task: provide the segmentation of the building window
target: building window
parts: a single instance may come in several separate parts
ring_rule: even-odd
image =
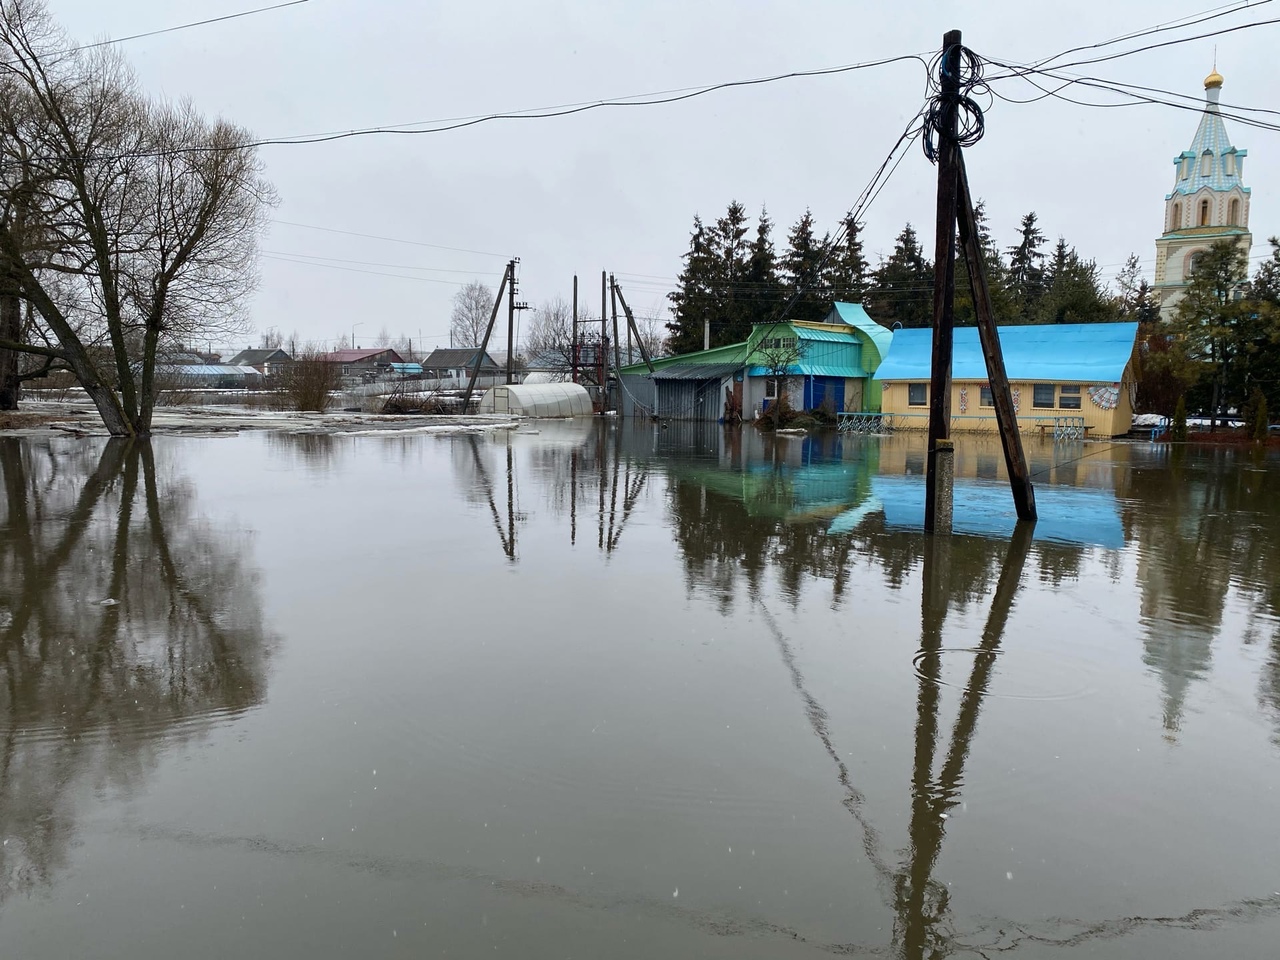
[[[1236,171],[1236,155],[1233,153],[1228,153],[1224,158],[1224,166],[1226,175],[1230,176],[1234,176]]]
[[[784,338],[777,337],[761,339],[758,349],[763,350],[788,350],[795,349],[797,342],[796,338]]]
[[[765,400],[778,400],[780,393],[781,379],[774,377],[769,377],[765,379]]]
[[[1171,229],[1175,230],[1181,227],[1182,223],[1182,208],[1180,203],[1175,203],[1173,207]]]
[[[1240,200],[1237,198],[1233,198],[1230,203],[1229,208],[1229,217],[1228,221],[1229,225],[1236,226],[1240,225]]]
[[[1186,180],[1190,175],[1191,163],[1190,157],[1183,157],[1181,161],[1179,178],[1182,180]]]
[[[1199,227],[1210,226],[1210,203],[1207,199],[1201,201],[1200,206]]]
[[[1205,177],[1210,176],[1212,164],[1212,155],[1208,150],[1201,156],[1200,172],[1200,176]]]
[[[1052,384],[1035,384],[1033,387],[1033,408],[1052,409],[1055,407],[1055,401],[1056,385]]]
[[[1059,401],[1058,405],[1060,409],[1077,410],[1081,409],[1081,389],[1079,385],[1064,385],[1060,387],[1059,396]]]
[[[980,407],[993,407],[994,405],[992,390],[990,386],[980,386]]]
[[[924,383],[910,383],[908,386],[908,404],[911,406],[923,406],[927,404],[927,385]]]

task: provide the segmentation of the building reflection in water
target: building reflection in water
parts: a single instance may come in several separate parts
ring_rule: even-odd
[[[255,571],[248,565],[246,537],[220,531],[196,515],[194,488],[158,466],[151,445],[112,440],[100,446],[77,442],[0,439],[0,464],[4,488],[0,526],[0,808],[0,899],[52,883],[65,864],[76,831],[77,797],[87,786],[129,795],[152,767],[162,746],[200,735],[218,720],[239,714],[263,701],[272,639],[264,632],[262,603]]]

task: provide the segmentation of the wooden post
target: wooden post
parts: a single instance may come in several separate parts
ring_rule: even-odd
[[[957,180],[956,110],[955,99],[959,91],[959,79],[961,32],[953,29],[944,35],[940,77],[942,93],[939,106],[941,113],[938,135],[938,171],[932,352],[924,530],[927,534],[935,531],[936,463],[938,442],[950,437],[950,402],[954,315],[954,283]]]
[[[601,334],[599,368],[600,409],[602,413],[608,409],[608,346],[609,342],[608,331],[607,288],[607,271],[601,271]]]
[[[462,413],[466,413],[487,347],[509,279],[513,274],[513,264],[509,263],[503,277],[495,299],[493,310],[482,342],[474,359],[473,370],[463,399]]]
[[[981,345],[983,351],[1012,494],[1018,519],[1031,522],[1037,519],[1035,499],[1012,398],[1011,389],[1005,366],[981,251],[975,214],[969,189],[962,152],[957,149],[959,234],[967,264]]]
[[[615,368],[615,376],[617,376],[622,366],[620,350],[621,345],[619,335],[616,290],[616,284],[611,274],[609,278],[611,290],[613,341]]]

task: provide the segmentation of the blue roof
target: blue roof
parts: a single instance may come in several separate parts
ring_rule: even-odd
[[[1035,490],[1038,518],[1033,533],[1034,540],[1120,550],[1126,542],[1115,494],[1108,490],[1037,483]],[[1017,519],[1008,484],[958,479],[954,483],[953,531],[958,534],[1005,538],[1013,532]],[[878,508],[883,512],[885,526],[895,529],[919,530],[923,528],[925,492],[924,477],[874,476],[871,482],[870,506],[865,505],[835,519],[829,532],[848,532]]]
[[[1138,323],[1122,323],[1022,325],[998,327],[998,332],[1007,373],[1011,381],[1030,381],[1100,383],[1119,383],[1133,353]],[[921,381],[930,379],[932,330],[928,328],[895,330],[888,355],[875,374],[875,379]],[[958,327],[954,329],[953,380],[986,381],[988,374],[976,327]]]
[[[1237,149],[1231,144],[1215,98],[1209,100],[1203,113],[1191,147],[1174,159],[1177,169],[1177,180],[1173,192],[1165,198],[1170,199],[1174,194],[1191,195],[1206,187],[1219,192],[1225,192],[1239,186],[1246,194],[1250,190],[1242,185],[1240,160],[1247,155],[1247,151]],[[1206,176],[1201,174],[1201,158],[1206,153],[1211,154],[1210,172]],[[1235,153],[1236,160],[1232,174],[1227,173],[1224,157],[1229,153]],[[1186,178],[1182,176],[1184,159],[1189,160]]]
[[[424,370],[421,364],[416,362],[394,363],[389,364],[390,369],[397,373],[409,375],[416,374],[422,374]]]
[[[873,372],[889,351],[894,333],[874,321],[861,304],[854,304],[837,301],[833,303],[833,312],[838,320],[853,327],[865,335],[873,343],[874,351],[864,351],[863,365]]]

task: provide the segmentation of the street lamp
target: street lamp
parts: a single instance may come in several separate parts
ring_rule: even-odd
[[[356,349],[355,331],[358,326],[363,325],[363,321],[359,323],[353,323],[352,328],[352,336],[350,345],[352,350]]]

